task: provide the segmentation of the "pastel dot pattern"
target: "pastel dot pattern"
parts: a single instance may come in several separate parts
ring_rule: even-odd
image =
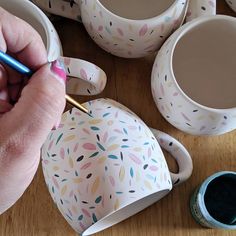
[[[151,19],[136,21],[122,18],[103,10],[103,8],[98,0],[81,0],[81,14],[85,27],[93,40],[102,48],[108,52],[120,57],[131,58],[142,57],[155,52],[159,49],[163,42],[167,39],[169,35],[179,27],[184,19],[187,2],[186,0],[177,0],[162,16]]]
[[[164,44],[157,55],[153,67],[151,84],[153,97],[158,109],[164,118],[175,127],[185,132],[195,135],[216,135],[225,133],[235,129],[236,113],[234,109],[229,110],[229,109],[222,110],[218,109],[209,109],[194,102],[184,93],[178,85],[172,73],[171,67],[172,63],[172,54],[179,36],[191,24],[186,24],[175,32]],[[203,22],[204,18],[200,20]]]
[[[156,139],[148,127],[132,112],[120,104],[110,99],[100,99],[83,104],[90,112],[90,116],[86,115],[75,108],[63,114],[60,126],[57,130],[51,131],[42,149],[42,162],[45,179],[50,193],[58,208],[69,224],[79,233],[81,233],[107,215],[116,211],[151,194],[156,193],[162,190],[170,190],[172,185],[168,168],[164,157],[160,147]],[[175,146],[171,144],[168,148],[173,148],[173,152],[178,151]]]

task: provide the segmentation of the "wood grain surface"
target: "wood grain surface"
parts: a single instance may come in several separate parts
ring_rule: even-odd
[[[106,97],[114,99],[122,103],[131,109],[145,121],[148,125],[164,131],[173,136],[183,143],[189,151],[193,159],[194,169],[192,176],[187,182],[177,187],[168,195],[160,201],[132,217],[117,225],[97,234],[99,236],[167,236],[231,236],[236,235],[236,231],[228,231],[208,229],[203,228],[194,221],[190,213],[189,204],[190,197],[195,188],[207,177],[215,172],[225,170],[231,170],[236,171],[236,131],[221,136],[213,137],[197,137],[186,134],[176,129],[164,120],[156,108],[151,95],[150,88],[150,78],[152,65],[154,60],[154,56],[138,59],[123,59],[110,55],[98,47],[90,38],[81,24],[68,20],[65,19],[54,22],[60,36],[66,56],[76,57],[90,61],[104,69],[108,77],[108,83],[104,92],[96,97]],[[32,183],[21,199],[9,210],[0,216],[0,236],[73,236],[77,235],[73,230],[66,222],[57,209],[52,200],[45,185],[41,167],[41,165]],[[218,0],[218,13],[236,16],[228,7],[223,0]],[[94,97],[75,97],[81,102],[96,98]],[[175,170],[175,163],[167,156],[170,169]]]

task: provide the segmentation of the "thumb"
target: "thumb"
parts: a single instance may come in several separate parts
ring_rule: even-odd
[[[59,62],[54,62],[51,66],[45,65],[34,74],[27,85],[22,91],[21,97],[15,106],[11,110],[3,115],[0,119],[0,171],[1,175],[0,182],[0,214],[11,206],[23,193],[30,183],[38,167],[40,156],[40,149],[49,132],[63,111],[65,103],[65,83],[66,77],[65,72]]]
[[[54,61],[51,65],[45,65],[36,72],[30,79],[28,84],[22,91],[21,97],[12,110],[4,115],[1,119],[1,124],[4,124],[4,129],[5,135],[3,135],[4,139],[8,141],[7,137],[15,143],[12,144],[22,149],[16,151],[25,152],[24,148],[29,149],[31,146],[35,151],[35,148],[40,148],[52,128],[60,117],[65,105],[65,87],[66,75],[63,64],[58,61]],[[0,127],[1,133],[2,131]]]

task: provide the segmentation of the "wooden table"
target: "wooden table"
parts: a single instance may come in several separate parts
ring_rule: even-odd
[[[236,144],[235,146],[236,135],[236,131],[217,137],[197,137],[186,134],[176,129],[164,120],[156,108],[150,92],[150,77],[154,56],[140,59],[123,59],[110,55],[98,47],[90,38],[81,24],[67,20],[61,20],[55,23],[63,44],[65,55],[69,56],[78,57],[92,62],[104,69],[108,77],[108,83],[104,92],[97,97],[107,97],[112,98],[122,103],[131,109],[145,121],[148,125],[166,132],[175,137],[183,143],[190,152],[192,156],[194,165],[194,170],[191,178],[187,182],[176,188],[167,196],[155,204],[134,216],[121,223],[96,235],[105,236],[111,235],[114,236],[142,236],[178,236],[208,236],[212,235],[217,236],[231,236],[236,235],[236,231],[227,231],[207,229],[201,227],[194,221],[190,213],[189,206],[189,198],[196,187],[208,176],[218,171],[225,170],[231,170],[236,171]],[[72,236],[77,235],[70,227],[59,213],[51,198],[45,185],[41,167],[40,167],[31,185],[20,200],[10,209],[4,214],[0,216],[0,236]],[[227,6],[223,0],[218,0],[218,13],[221,13],[236,16]],[[170,165],[170,169],[175,170],[177,165],[167,156],[167,160]],[[85,97],[79,97],[79,101],[86,101],[91,98]]]

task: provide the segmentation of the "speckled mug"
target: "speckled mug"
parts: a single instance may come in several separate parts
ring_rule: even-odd
[[[59,210],[69,224],[79,233],[83,235],[89,235],[107,228],[133,215],[154,203],[164,196],[172,189],[172,185],[177,185],[188,179],[192,171],[192,161],[188,152],[177,140],[162,132],[147,127],[141,119],[124,106],[110,99],[99,99],[82,104],[90,111],[91,116],[86,115],[75,108],[63,114],[59,128],[50,133],[42,149],[42,161],[44,176],[50,193]],[[179,173],[175,174],[170,172],[159,144],[175,158],[179,166]]]
[[[93,40],[102,48],[108,52],[120,57],[133,58],[143,57],[152,53],[156,52],[171,33],[181,26],[186,16],[187,21],[199,16],[215,14],[216,8],[216,4],[215,0],[192,0],[152,1],[152,7],[146,15],[145,18],[142,13],[149,10],[143,6],[137,7],[137,13],[130,17],[116,12],[118,8],[123,7],[122,13],[126,9],[132,9],[132,14],[135,10],[135,7],[139,5],[132,1],[116,1],[108,3],[114,5],[112,10],[107,8],[102,1],[96,0],[77,0],[73,1],[51,0],[32,0],[37,4],[44,9],[55,14],[71,17],[82,21],[87,31]],[[188,7],[189,1],[190,2],[189,9]],[[75,18],[75,12],[77,13]],[[81,13],[81,19],[79,16]],[[74,9],[72,13],[70,12]]]
[[[50,21],[44,13],[34,4],[27,0],[6,0],[0,0],[0,6],[4,8],[13,14],[21,18],[27,22],[37,30],[41,36],[47,49],[48,55],[48,61],[51,62],[57,59],[59,59],[64,62],[67,70],[68,79],[67,86],[67,93],[72,94],[86,95],[90,95],[99,94],[104,88],[106,84],[106,76],[103,70],[102,70],[95,65],[86,61],[74,58],[65,57],[61,56],[63,55],[61,43],[58,35],[54,27]]]
[[[236,98],[235,89],[236,83],[235,76],[236,60],[235,62],[236,48],[235,44],[236,38],[236,18],[222,15],[217,15],[198,18],[186,24],[176,31],[165,43],[157,55],[152,72],[152,93],[156,104],[160,112],[167,121],[177,128],[190,134],[199,135],[219,135],[236,129]]]
[[[234,0],[225,0],[232,10],[236,12],[236,1]]]

